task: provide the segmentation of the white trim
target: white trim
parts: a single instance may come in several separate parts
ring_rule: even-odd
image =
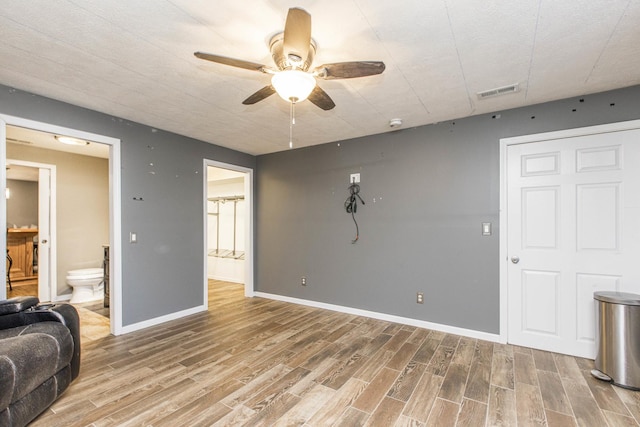
[[[581,136],[630,130],[640,128],[640,120],[630,120],[632,121],[619,122],[593,126],[569,129],[535,134],[525,135],[500,139],[500,144],[508,145],[537,142]]]
[[[244,181],[245,200],[248,200],[245,209],[245,217],[249,218],[249,223],[245,235],[245,246],[246,250],[245,257],[245,297],[253,297],[255,293],[254,282],[254,214],[253,216],[254,208],[254,189],[253,185],[254,177],[254,169],[244,168],[246,173]]]
[[[349,314],[367,317],[380,320],[403,324],[467,337],[494,342],[502,342],[499,335],[447,325],[439,324],[421,320],[365,310],[349,307],[290,297],[280,295],[261,292],[255,292],[255,296],[269,299],[318,308]]]
[[[499,202],[499,279],[499,301],[500,325],[499,334],[502,342],[506,343],[508,336],[508,268],[506,261],[508,256],[507,233],[508,228],[507,215],[507,148],[508,144],[502,139],[500,141],[500,158],[499,167],[500,179]]]
[[[207,311],[207,307],[203,305],[199,306],[177,312],[161,316],[125,326],[121,328],[121,333],[125,334],[158,325],[170,321],[179,319],[188,316],[202,312]]]
[[[6,216],[6,197],[4,196],[6,188],[6,123],[3,117],[0,114],[0,141],[2,141],[0,152],[0,187],[2,190],[2,197],[0,197],[0,222],[5,228],[7,223]],[[0,265],[0,273],[4,279],[5,285],[0,290],[0,300],[3,300],[7,298],[6,292],[7,288],[6,277],[6,262],[2,262]],[[6,232],[0,233],[0,251],[2,254],[6,254]]]
[[[6,125],[18,126],[55,134],[60,134],[110,145],[109,168],[109,178],[110,188],[109,195],[110,217],[110,287],[111,291],[110,312],[111,333],[115,335],[124,334],[122,324],[122,285],[121,262],[121,166],[120,139],[37,121],[17,117],[4,114],[0,114],[0,139],[6,142]],[[6,188],[6,147],[0,156],[0,183]],[[2,213],[0,218],[6,225],[6,201],[1,201],[0,206]],[[0,250],[6,251],[6,235],[0,236]],[[6,297],[6,288],[4,294],[0,293]]]
[[[71,298],[71,294],[61,294],[63,295],[59,295],[52,301],[56,302],[69,301]]]
[[[121,153],[120,140],[116,139],[110,146],[109,176],[110,188],[110,197],[109,201],[110,209],[110,221],[111,225],[110,230],[109,275],[110,299],[109,303],[110,307],[111,331],[112,335],[119,335],[123,333],[122,318],[122,296],[123,292],[122,287],[122,244],[121,240],[122,230],[121,220],[122,210],[121,205],[122,201],[121,186]]]
[[[236,165],[221,162],[207,159],[203,159],[203,231],[203,274],[204,282],[203,287],[204,297],[204,305],[208,308],[208,264],[207,223],[208,219],[207,210],[208,184],[207,176],[208,174],[207,167],[215,167],[234,171],[244,173],[245,218],[249,219],[245,225],[245,258],[244,265],[245,269],[244,280],[244,285],[245,297],[254,297],[254,277],[253,273],[254,247],[253,242],[254,230],[253,199],[254,201],[253,186],[253,169]]]
[[[499,225],[500,245],[499,250],[500,316],[500,341],[506,343],[508,336],[508,261],[508,243],[507,180],[507,150],[510,145],[539,142],[551,140],[630,130],[640,128],[640,120],[629,121],[606,124],[527,135],[505,138],[500,139],[500,196]]]
[[[202,199],[203,201],[203,234],[202,232],[203,240],[203,246],[202,250],[203,258],[203,305],[206,311],[208,308],[208,199],[208,168],[207,170],[208,163],[207,159],[203,159],[203,183],[202,187],[203,195]]]

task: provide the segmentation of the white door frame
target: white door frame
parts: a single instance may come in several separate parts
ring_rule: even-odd
[[[110,243],[111,250],[110,255],[110,316],[111,334],[116,335],[123,333],[122,322],[121,231],[121,161],[120,139],[87,132],[79,130],[7,115],[0,113],[0,140],[4,142],[0,151],[0,186],[6,189],[6,126],[8,125],[32,129],[44,132],[70,136],[109,145],[109,181],[110,189],[109,193]],[[6,198],[0,198],[0,223],[6,224]],[[0,233],[0,252],[6,253],[6,233]],[[0,298],[6,298],[6,286],[0,292]],[[3,262],[0,272],[6,276],[6,266]]]
[[[42,301],[57,301],[57,258],[56,245],[50,245],[49,256],[42,257],[39,249],[38,255],[38,298]],[[6,159],[12,165],[27,167],[40,170],[44,169],[49,171],[49,177],[50,187],[48,191],[49,195],[47,203],[49,211],[48,220],[48,225],[44,229],[49,230],[47,239],[49,244],[51,242],[57,242],[56,229],[57,218],[56,217],[56,165],[11,159]],[[39,178],[38,185],[38,226],[42,229],[42,217],[41,212],[43,188],[42,187],[42,180]],[[48,271],[46,282],[43,278],[41,270]],[[42,235],[38,235],[40,249]],[[43,270],[42,260],[46,263]]]
[[[640,128],[640,120],[629,121],[549,132],[500,139],[500,203],[499,222],[500,226],[499,261],[500,305],[500,342],[506,343],[508,336],[508,268],[509,264],[508,241],[508,233],[509,229],[507,220],[508,216],[507,207],[507,152],[508,146],[517,144],[530,143],[559,139],[629,130]]]
[[[208,205],[207,201],[208,195],[208,167],[213,167],[226,169],[245,174],[244,175],[245,218],[249,218],[245,223],[245,281],[244,288],[246,297],[253,297],[255,292],[254,288],[253,263],[254,256],[253,233],[253,225],[254,221],[253,212],[253,169],[235,165],[212,160],[204,159],[203,164],[204,169],[203,178],[203,230],[206,230],[203,234],[203,271],[204,307],[208,310],[208,246],[207,237]]]

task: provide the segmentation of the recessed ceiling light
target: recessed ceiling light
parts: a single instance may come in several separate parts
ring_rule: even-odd
[[[60,142],[64,144],[78,146],[82,146],[89,145],[89,142],[85,140],[80,139],[66,136],[61,136],[55,135],[55,139]]]

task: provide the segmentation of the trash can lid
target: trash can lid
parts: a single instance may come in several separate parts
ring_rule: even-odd
[[[622,292],[602,291],[594,292],[594,299],[605,302],[617,304],[629,305],[640,306],[640,295],[636,294]]]

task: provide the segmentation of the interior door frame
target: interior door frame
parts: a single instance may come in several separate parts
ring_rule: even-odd
[[[207,201],[208,195],[208,167],[213,167],[231,170],[237,172],[243,173],[244,175],[245,218],[249,219],[245,223],[245,278],[244,289],[245,297],[252,297],[255,295],[253,262],[254,258],[254,239],[253,190],[253,169],[240,166],[207,159],[204,159],[203,166],[204,170],[203,177],[203,230],[206,230],[203,234],[203,286],[204,292],[203,296],[205,309],[208,309],[208,238],[207,228],[208,214],[208,205]]]
[[[0,150],[0,185],[4,190],[6,186],[6,129],[8,125],[32,129],[53,134],[65,135],[109,145],[109,214],[110,228],[109,232],[110,256],[110,326],[112,335],[119,335],[123,333],[122,320],[122,284],[121,247],[122,243],[121,198],[121,143],[120,139],[56,125],[17,117],[0,113],[0,140],[5,142]],[[0,223],[6,224],[6,198],[0,198]],[[0,252],[6,253],[6,233],[0,233]],[[0,298],[6,298],[6,285],[0,292]],[[0,271],[6,278],[6,266],[3,262]]]
[[[507,205],[507,191],[508,187],[507,176],[507,153],[509,145],[540,142],[552,140],[630,130],[635,129],[640,129],[640,119],[628,121],[585,127],[505,138],[500,139],[500,190],[499,233],[500,237],[499,248],[500,326],[499,340],[503,343],[508,343],[508,275],[509,259],[508,236],[509,230]]]
[[[50,245],[49,257],[41,257],[40,243],[39,241],[38,264],[38,296],[41,301],[57,301],[57,258],[56,245]],[[50,242],[57,242],[56,227],[57,220],[56,215],[56,165],[27,161],[11,159],[7,159],[10,164],[32,168],[39,170],[39,176],[43,169],[49,171],[49,179],[50,185],[48,203],[49,212],[48,219],[48,229],[49,231],[47,239]],[[43,191],[42,186],[42,179],[38,179],[38,196],[39,200],[38,209],[38,224],[40,229],[42,222],[41,210],[42,202],[41,196]],[[47,262],[48,274],[47,286],[43,286],[43,282],[41,272],[41,263],[43,259]],[[42,236],[38,235],[38,240],[41,240]]]

